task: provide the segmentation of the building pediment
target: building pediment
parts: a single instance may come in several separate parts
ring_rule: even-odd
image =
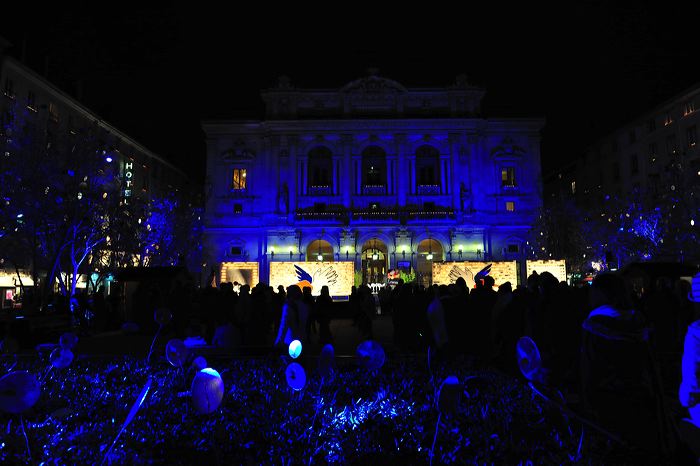
[[[368,76],[351,82],[344,86],[341,90],[342,93],[351,94],[388,94],[393,95],[403,93],[407,93],[408,91],[404,86],[393,80],[377,76]]]

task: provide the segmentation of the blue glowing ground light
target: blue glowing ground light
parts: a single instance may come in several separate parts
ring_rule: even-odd
[[[457,376],[463,390],[454,414],[442,414],[433,464],[568,464],[577,451],[580,429],[574,425],[571,433],[550,420],[547,407],[521,380],[493,373],[470,371],[468,362],[458,361],[448,367],[433,363],[433,380],[425,365],[425,358],[388,360],[381,370],[369,372],[352,360],[339,361],[334,375],[321,381],[316,360],[305,362],[307,382],[300,392],[288,388],[284,368],[278,359],[217,360],[214,364],[225,388],[221,405],[207,415],[198,414],[192,407],[190,387],[197,369],[187,366],[177,370],[160,356],[148,367],[143,359],[76,359],[67,369],[50,371],[43,381],[38,402],[22,414],[34,464],[99,464],[149,377],[153,382],[141,408],[116,442],[109,457],[112,464],[310,464],[344,464],[362,462],[369,464],[427,464],[438,415],[436,399],[440,382],[450,375]],[[0,464],[25,464],[27,450],[17,414],[1,413]],[[587,433],[584,453],[594,464],[602,441]],[[35,375],[45,370],[45,361],[20,361],[14,370],[27,370]],[[0,361],[0,373],[7,372],[14,361]]]

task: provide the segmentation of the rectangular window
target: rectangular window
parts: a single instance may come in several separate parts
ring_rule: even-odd
[[[242,191],[246,190],[247,182],[247,169],[243,168],[234,168],[232,176],[232,190]]]
[[[508,244],[507,247],[507,252],[510,253],[518,253],[519,251],[519,245],[517,244]]]
[[[576,194],[576,181],[572,181],[571,184],[571,192],[572,194]]]
[[[515,203],[512,201],[507,201],[506,204],[506,211],[509,212],[514,212],[515,210]]]
[[[638,159],[637,154],[632,154],[630,157],[630,170],[632,174],[637,174],[639,171],[639,163]]]
[[[241,214],[243,210],[242,204],[238,203],[235,203],[234,206],[234,214]]]
[[[242,247],[238,246],[233,246],[232,248],[231,246],[230,252],[232,256],[238,256],[242,255]]]
[[[652,118],[648,120],[647,125],[647,132],[650,133],[654,132],[656,129],[656,122],[654,118]]]
[[[32,91],[28,91],[27,102],[27,108],[36,112],[37,111],[36,104],[36,96],[34,92]]]
[[[4,92],[3,90],[4,95],[10,98],[14,98],[15,97],[14,90],[14,82],[8,77],[6,77],[5,79],[4,88]]]
[[[650,143],[649,146],[649,159],[651,163],[655,163],[658,153],[657,144],[655,143]]]
[[[667,155],[674,155],[677,153],[678,149],[677,143],[677,139],[675,134],[671,134],[673,135],[668,135],[666,138],[666,147]]]
[[[513,188],[516,186],[515,173],[515,167],[503,167],[501,173],[502,187],[509,188]]]
[[[696,146],[697,142],[697,132],[696,125],[695,125],[688,127],[686,130],[686,134],[687,144],[688,148],[692,148]]]
[[[673,123],[673,119],[669,110],[665,114],[664,121],[664,125],[667,126]]]
[[[695,110],[695,106],[693,101],[686,101],[684,105],[684,116],[686,116],[694,112]]]
[[[636,141],[636,133],[635,129],[631,129],[629,133],[629,142],[630,144],[634,144]]]
[[[52,102],[50,103],[49,104],[49,117],[50,121],[57,123],[59,120],[59,115],[57,106]]]

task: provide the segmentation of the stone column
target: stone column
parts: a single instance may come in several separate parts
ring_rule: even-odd
[[[343,198],[343,205],[346,207],[350,207],[350,200],[353,190],[352,186],[353,186],[354,175],[352,161],[352,145],[353,137],[349,134],[343,134],[341,137],[343,152],[342,172],[340,176],[340,188]]]
[[[396,183],[398,198],[398,206],[405,206],[406,202],[407,184],[408,180],[407,167],[408,169],[406,154],[406,138],[405,134],[395,134],[394,139],[397,157],[397,172]]]
[[[295,136],[288,136],[287,140],[289,155],[289,219],[293,221],[297,205],[297,194],[299,189],[298,184],[297,162],[298,138]]]
[[[460,209],[461,198],[460,200],[461,193],[460,183],[462,176],[461,166],[459,162],[459,135],[455,133],[450,133],[448,136],[449,143],[451,176],[452,207],[456,210]]]

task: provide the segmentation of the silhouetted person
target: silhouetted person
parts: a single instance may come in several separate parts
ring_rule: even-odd
[[[590,292],[590,303],[592,310],[583,324],[583,334],[581,352],[581,373],[582,401],[589,416],[606,428],[617,434],[632,445],[649,453],[661,455],[669,451],[665,414],[659,377],[648,339],[648,334],[640,315],[631,308],[631,303],[624,280],[618,274],[604,273],[594,279]]]
[[[330,296],[328,286],[324,285],[321,289],[321,293],[316,302],[316,315],[319,325],[319,343],[323,345],[332,342],[332,337],[330,329],[330,323],[333,304],[333,300]]]
[[[309,312],[307,306],[303,303],[301,289],[296,285],[292,285],[287,288],[287,298],[282,310],[282,315],[279,328],[275,342],[275,346],[286,348],[294,340],[300,340],[303,344],[307,341],[304,331]]]

